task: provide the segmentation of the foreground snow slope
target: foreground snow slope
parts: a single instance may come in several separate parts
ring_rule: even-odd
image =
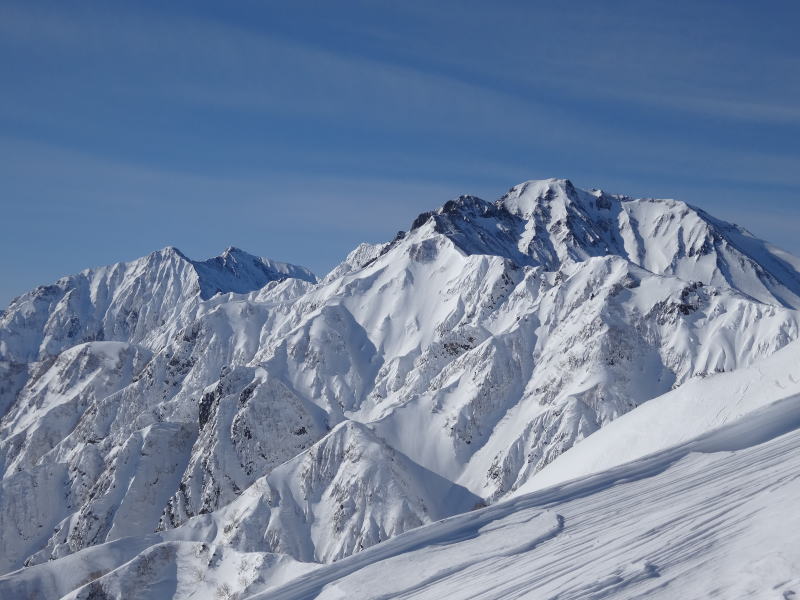
[[[794,510],[800,490],[800,396],[792,396],[751,414],[737,422],[678,447],[609,470],[415,530],[355,556],[311,572],[275,590],[252,596],[252,600],[375,598],[466,599],[549,598],[553,599],[644,598],[793,598],[800,592],[800,548],[795,537],[800,528],[800,511]]]

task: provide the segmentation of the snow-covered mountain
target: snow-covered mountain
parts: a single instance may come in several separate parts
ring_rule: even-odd
[[[256,257],[234,247],[227,248],[220,256],[204,261],[192,261],[174,247],[168,247],[135,261],[86,270],[76,275],[65,277],[51,285],[39,287],[15,299],[2,315],[0,322],[0,351],[4,360],[24,363],[47,358],[79,343],[98,340],[123,341],[151,346],[163,343],[164,336],[192,318],[200,302],[217,294],[246,293],[260,289],[270,282],[293,278],[316,282],[315,276],[305,268]]]
[[[151,568],[153,581],[173,581],[163,598],[201,587],[209,593],[251,594],[308,570],[309,564],[337,562],[414,528],[553,483],[592,473],[575,455],[593,439],[614,439],[610,431],[651,431],[661,415],[678,415],[663,435],[644,434],[651,442],[631,445],[654,453],[728,421],[718,415],[745,415],[735,397],[751,397],[740,384],[708,387],[716,412],[693,428],[679,423],[698,407],[682,410],[690,391],[719,379],[757,386],[760,360],[796,355],[800,328],[800,260],[681,201],[626,198],[575,188],[568,180],[520,183],[494,203],[464,195],[414,219],[411,228],[383,244],[361,244],[320,282],[306,269],[257,258],[233,248],[209,261],[192,261],[171,247],[133,262],[85,271],[17,298],[0,317],[0,555],[0,572],[26,567],[0,580],[0,588],[58,598],[82,586],[75,597],[90,597],[96,588],[117,598],[133,574]],[[52,570],[61,563],[76,571],[65,579]],[[202,587],[192,570],[209,573]],[[600,462],[597,470],[620,465]]]
[[[257,600],[321,598],[475,598],[539,597],[580,598],[706,598],[790,597],[799,586],[800,556],[794,538],[799,521],[793,508],[799,490],[797,473],[800,442],[800,376],[797,359],[800,342],[796,342],[744,370],[696,380],[634,410],[563,455],[567,463],[559,483],[516,493],[515,498],[418,528],[332,564],[296,562],[287,555],[263,550],[271,542],[267,532],[279,489],[288,474],[310,458],[308,451],[258,482],[227,507],[192,520],[177,529],[105,543],[57,560],[0,576],[0,595],[13,597],[72,598],[152,598],[233,597]],[[374,453],[373,439],[349,447],[360,456]],[[300,527],[278,531],[308,531],[302,508],[295,513]],[[331,436],[340,441],[346,429],[359,430],[363,426],[344,424]],[[584,467],[586,457],[601,461],[592,466]],[[307,492],[320,488],[305,484]],[[289,490],[290,503],[298,498]]]

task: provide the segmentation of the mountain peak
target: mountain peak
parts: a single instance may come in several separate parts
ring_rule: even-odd
[[[306,268],[257,256],[231,245],[217,256],[203,260],[191,259],[177,247],[167,246],[133,262],[145,261],[145,269],[157,268],[153,263],[160,263],[164,261],[175,261],[176,266],[185,264],[197,275],[201,299],[206,300],[219,293],[247,293],[259,289],[271,281],[278,281],[292,277],[315,283],[317,278]],[[119,263],[120,266],[129,263]]]
[[[191,262],[191,261],[181,250],[174,246],[169,245],[159,250],[150,253],[146,258],[150,257],[171,258],[175,258]]]
[[[61,278],[52,285],[42,286],[18,297],[0,316],[0,352],[4,356],[22,362],[55,354],[76,343],[95,340],[123,340],[142,344],[168,323],[172,327],[189,318],[198,300],[207,300],[219,293],[248,293],[262,288],[270,282],[295,278],[313,283],[317,280],[312,272],[302,267],[254,256],[232,246],[217,257],[202,261],[192,260],[176,247],[168,246],[138,259],[85,270],[79,273]]]
[[[249,253],[235,246],[227,246],[220,256],[240,255],[253,256]]]
[[[218,293],[246,293],[259,289],[271,281],[278,281],[292,277],[315,283],[317,278],[306,268],[259,257],[233,246],[229,246],[221,255],[204,261],[191,261],[200,278],[201,298],[207,299]]]
[[[514,186],[496,203],[510,213],[527,219],[532,217],[539,210],[559,204],[567,204],[579,201],[580,197],[578,191],[569,179],[552,178],[541,180],[530,180]],[[585,191],[583,195],[589,195]]]
[[[800,273],[794,258],[753,236],[740,227],[724,222],[680,200],[647,198],[641,199],[609,194],[599,189],[585,190],[575,187],[569,179],[551,178],[518,183],[493,204],[465,194],[447,202],[440,209],[420,214],[411,225],[412,232],[432,222],[432,232],[445,236],[466,255],[500,255],[520,265],[540,266],[549,271],[558,270],[563,265],[601,256],[616,255],[657,274],[699,279],[704,283],[732,288],[762,302],[800,308]],[[400,234],[392,246],[405,237]]]

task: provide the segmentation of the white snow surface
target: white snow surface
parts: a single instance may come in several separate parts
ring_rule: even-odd
[[[209,261],[192,261],[171,247],[129,263],[89,270],[24,294],[0,314],[0,569],[0,593],[59,598],[123,597],[135,588],[142,597],[246,597],[312,571],[351,582],[350,574],[320,565],[366,565],[357,560],[441,526],[429,524],[450,516],[524,512],[523,499],[573,487],[631,465],[651,463],[719,427],[758,427],[775,402],[800,393],[796,368],[800,333],[800,260],[681,201],[630,198],[577,189],[565,179],[520,183],[495,203],[464,195],[414,219],[411,229],[385,244],[361,244],[320,282],[305,269],[254,257],[234,248]],[[479,535],[503,562],[506,541],[525,555],[577,531],[567,513],[536,505],[526,542],[507,528],[501,539]],[[661,486],[651,474],[633,470],[631,484]],[[526,579],[519,582],[520,594],[549,586]],[[689,455],[658,471],[668,473],[695,459]],[[622,581],[640,572],[618,564]],[[462,543],[445,535],[447,547]]]

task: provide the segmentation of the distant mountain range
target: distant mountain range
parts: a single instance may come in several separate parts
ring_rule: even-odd
[[[256,257],[234,247],[206,261],[193,261],[172,247],[133,261],[84,271],[17,297],[0,317],[0,574],[0,598],[160,598],[333,597],[338,581],[345,597],[461,597],[460,580],[480,597],[515,597],[512,588],[541,598],[706,597],[717,580],[722,598],[744,592],[697,570],[703,560],[718,560],[719,544],[746,565],[754,554],[735,550],[764,531],[747,519],[790,509],[795,461],[780,462],[773,453],[795,452],[800,415],[800,260],[680,200],[637,199],[577,188],[568,180],[554,179],[519,183],[494,203],[464,195],[414,219],[411,227],[384,244],[362,244],[321,281],[305,268]],[[592,540],[612,536],[595,510],[628,510],[629,525],[616,524],[614,549],[581,572],[580,548],[594,558]],[[714,520],[709,540],[679,537],[725,506],[739,521]],[[664,528],[681,514],[677,537],[648,538],[637,555],[640,522]],[[733,506],[737,489],[780,481],[773,502],[761,495]],[[763,543],[799,561],[800,552],[785,550],[781,535]],[[567,570],[586,585],[554,585]],[[774,568],[775,590],[794,590]],[[746,537],[722,535],[736,521]],[[399,584],[381,579],[383,562]],[[592,523],[569,531],[584,513]],[[672,549],[657,561],[660,539]],[[683,539],[692,558],[674,552]],[[682,477],[698,487],[682,493]]]

